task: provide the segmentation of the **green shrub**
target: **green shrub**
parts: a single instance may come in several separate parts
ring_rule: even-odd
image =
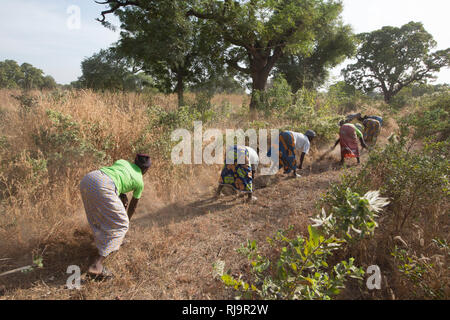
[[[448,139],[450,135],[450,92],[445,92],[443,93],[423,98],[421,101],[424,105],[415,112],[401,119],[400,124],[408,128],[413,129],[413,139],[430,138],[436,141],[443,141]]]
[[[36,98],[30,95],[28,92],[24,91],[19,95],[12,95],[12,97],[16,99],[19,103],[19,116],[24,117],[32,111],[36,107],[38,102]]]
[[[246,282],[241,277],[237,279],[224,270],[224,262],[217,262],[214,267],[217,274],[226,286],[234,288],[238,294],[238,298],[256,298],[270,300],[280,299],[285,300],[311,300],[315,299],[328,300],[340,293],[345,281],[349,277],[361,279],[365,272],[354,265],[354,259],[343,261],[331,266],[327,262],[332,253],[343,245],[344,241],[334,237],[321,235],[319,231],[313,227],[308,226],[309,238],[298,236],[294,238],[288,238],[286,231],[279,231],[273,239],[268,238],[269,245],[275,249],[276,258],[264,256],[259,250],[255,241],[248,241],[246,246],[242,245],[238,252],[247,257],[251,265],[252,280]]]
[[[280,129],[287,130],[294,130],[298,132],[304,132],[309,129],[314,130],[317,135],[316,143],[320,144],[329,142],[335,138],[339,130],[338,121],[342,118],[333,112],[329,104],[321,104],[317,99],[317,94],[314,92],[306,90],[299,90],[296,94],[296,102],[288,107],[281,116],[290,121],[290,125]]]
[[[327,216],[324,208],[321,215],[313,219],[316,227],[321,227],[328,234],[333,234],[338,237],[348,240],[359,240],[373,235],[375,228],[379,226],[376,221],[377,213],[381,212],[383,208],[389,203],[386,198],[379,197],[379,191],[372,191],[368,192],[362,197],[357,193],[351,191],[348,187],[344,193],[329,193],[325,196],[326,200],[324,203],[331,207],[331,214]]]
[[[108,160],[108,156],[105,151],[96,149],[90,140],[85,139],[81,130],[79,123],[73,120],[71,116],[65,115],[57,111],[48,110],[47,115],[51,122],[50,127],[42,127],[33,135],[35,144],[40,152],[42,152],[49,165],[49,169],[54,177],[57,173],[63,172],[74,165],[76,165],[83,159],[87,157],[91,158],[97,165],[102,162]]]
[[[391,254],[393,256],[396,267],[402,276],[402,280],[408,284],[413,288],[412,293],[415,298],[445,299],[445,288],[448,284],[440,279],[440,275],[434,273],[434,269],[435,267],[433,263],[426,262],[430,259],[419,258],[410,250],[400,248],[396,246]],[[450,253],[447,246],[445,254],[446,253],[447,257]]]

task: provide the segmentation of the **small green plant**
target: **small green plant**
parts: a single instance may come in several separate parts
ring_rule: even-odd
[[[396,263],[397,269],[402,275],[404,280],[412,284],[414,289],[412,294],[416,297],[426,297],[434,299],[443,299],[445,296],[445,292],[444,288],[446,284],[444,283],[437,287],[430,286],[430,283],[439,283],[442,281],[430,281],[433,276],[433,269],[434,265],[430,263],[427,263],[427,259],[422,258],[418,258],[413,254],[409,253],[407,250],[399,248],[396,245],[391,255],[393,256]]]
[[[0,150],[9,148],[10,146],[10,145],[6,136],[2,135],[0,135]]]
[[[19,108],[19,113],[21,117],[24,117],[29,113],[36,107],[38,102],[37,99],[25,91],[19,95],[12,95],[12,97],[16,99],[19,103],[20,109]]]
[[[192,108],[193,108],[202,114],[211,109],[212,107],[211,100],[213,96],[212,92],[205,91],[204,92],[200,92],[196,94],[195,100],[193,104],[192,103]]]
[[[328,200],[335,205],[331,205],[331,213],[328,217],[324,209],[322,209],[322,214],[312,219],[314,226],[323,228],[326,233],[331,234],[335,234],[339,237],[343,237],[348,240],[358,240],[373,235],[375,228],[379,226],[376,221],[377,213],[381,212],[384,207],[390,203],[386,198],[380,197],[379,191],[372,191],[368,192],[363,196],[351,191],[348,187],[344,194],[338,194],[343,198],[334,199],[328,194]]]
[[[214,265],[217,274],[226,286],[233,288],[238,292],[238,298],[256,298],[272,300],[278,299],[309,300],[317,299],[328,300],[339,294],[344,285],[345,281],[348,277],[362,279],[364,272],[361,268],[355,267],[353,257],[346,261],[342,261],[331,267],[327,259],[346,242],[333,236],[324,236],[315,227],[308,226],[309,238],[298,236],[290,239],[287,235],[289,230],[279,231],[273,239],[266,239],[274,251],[274,257],[264,256],[258,249],[256,241],[248,241],[246,245],[237,250],[241,254],[247,257],[250,262],[252,279],[248,281],[243,280],[242,276],[235,278],[228,272],[224,272],[224,262],[218,262]]]

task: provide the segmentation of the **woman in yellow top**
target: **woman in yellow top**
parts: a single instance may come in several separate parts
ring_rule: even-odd
[[[103,266],[103,262],[110,253],[119,250],[129,226],[129,221],[134,213],[144,188],[143,176],[151,166],[149,155],[137,154],[134,163],[124,160],[119,160],[109,167],[104,167],[99,170],[93,171],[87,174],[82,180],[80,184],[80,190],[88,221],[93,231],[96,245],[98,249],[98,254],[90,266],[88,271],[88,275],[103,278],[107,278],[112,277],[112,273]],[[126,193],[133,192],[133,197],[131,201],[127,213],[128,201]]]

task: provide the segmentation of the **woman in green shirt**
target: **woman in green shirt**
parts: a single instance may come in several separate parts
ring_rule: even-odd
[[[103,278],[112,276],[112,273],[103,266],[103,262],[110,253],[119,250],[129,226],[129,222],[135,211],[143,190],[144,189],[143,176],[151,166],[151,161],[149,155],[137,154],[134,163],[124,160],[119,160],[109,167],[104,167],[99,170],[93,171],[87,174],[82,180],[80,184],[80,190],[88,221],[93,231],[96,245],[99,252],[90,266],[88,272],[89,275]],[[133,197],[128,208],[128,199],[126,195],[129,192],[133,192]]]

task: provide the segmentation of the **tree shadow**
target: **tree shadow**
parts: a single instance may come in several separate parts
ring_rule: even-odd
[[[42,258],[43,268],[34,267],[31,271],[13,273],[0,278],[0,296],[10,291],[21,289],[28,289],[39,283],[43,283],[45,287],[52,288],[59,288],[63,289],[70,274],[66,273],[69,266],[74,265],[79,267],[82,274],[86,271],[92,258],[97,252],[94,242],[92,233],[87,228],[84,230],[76,230],[73,234],[61,239],[51,239],[35,248],[21,248],[16,250],[7,269],[3,266],[0,273],[6,271],[27,265],[32,265],[33,256],[39,255]]]
[[[224,211],[233,207],[236,205],[236,200],[239,199],[238,195],[232,195],[230,196],[222,196],[218,199],[212,197],[206,198],[208,199],[194,201],[186,204],[174,203],[164,207],[154,212],[148,213],[134,219],[132,221],[142,227],[163,227],[171,224],[193,219],[199,216]]]
[[[305,176],[321,174],[322,173],[332,171],[337,171],[343,169],[345,165],[343,165],[339,162],[334,160],[325,160],[321,161],[318,161],[313,163],[306,168],[300,173]]]

